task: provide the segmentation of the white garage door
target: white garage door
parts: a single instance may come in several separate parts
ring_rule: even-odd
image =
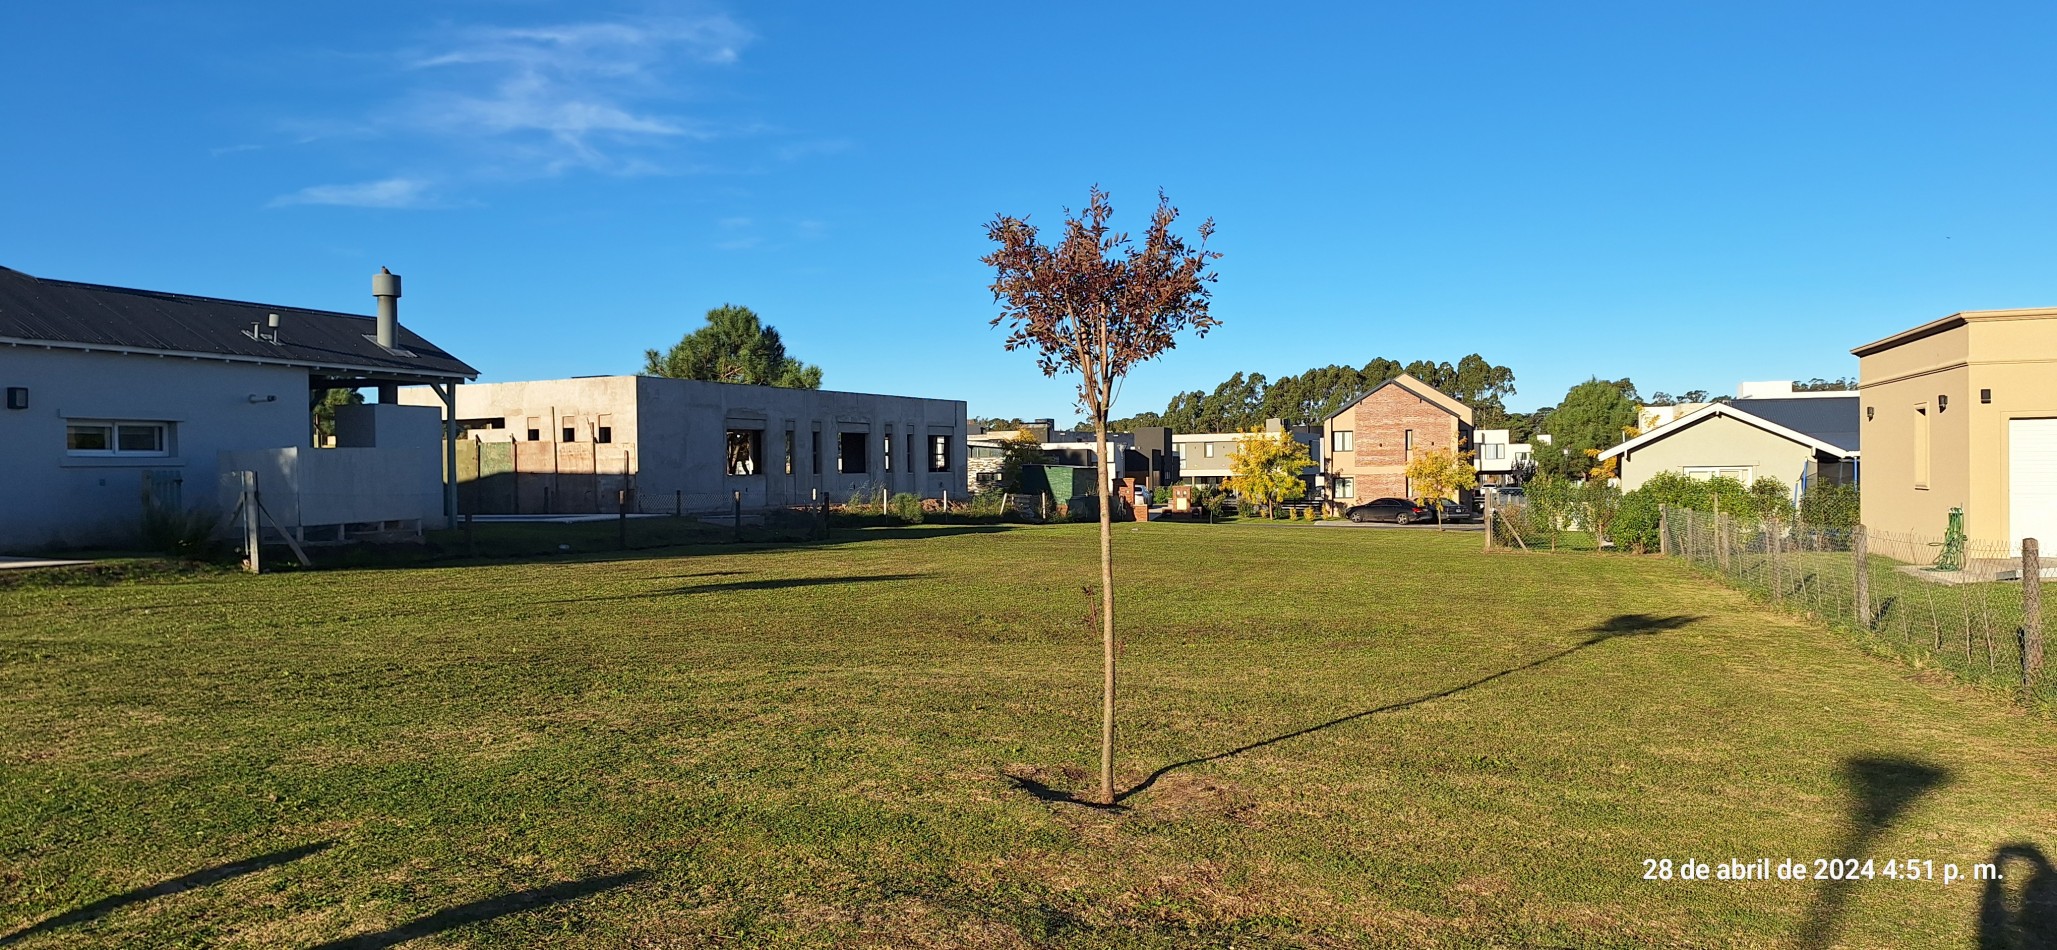
[[[2009,422],[2010,541],[2017,553],[2020,538],[2035,537],[2044,551],[2057,551],[2057,419],[2016,419]]]

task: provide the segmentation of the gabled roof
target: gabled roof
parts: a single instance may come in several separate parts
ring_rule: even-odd
[[[476,378],[478,371],[401,325],[395,338],[400,354],[376,344],[376,318],[327,311],[39,278],[0,266],[0,344],[185,357],[293,366],[334,375],[421,382]],[[277,344],[253,338],[248,331],[275,313],[282,317]]]
[[[1473,414],[1470,407],[1407,373],[1401,374],[1369,390],[1350,401],[1326,418],[1324,424],[1348,412],[1365,399],[1390,386],[1398,386],[1420,399],[1448,412],[1466,424],[1473,423]]]
[[[1626,454],[1646,445],[1687,430],[1703,421],[1717,417],[1726,417],[1840,458],[1859,457],[1856,429],[1858,400],[1854,392],[1848,400],[1810,399],[1752,399],[1710,404],[1677,420],[1600,453],[1602,459]],[[1831,419],[1827,412],[1816,417],[1800,410],[1802,405],[1812,408],[1847,410],[1850,417],[1846,432],[1839,419]],[[1781,418],[1790,422],[1827,426],[1821,432],[1810,433],[1775,420]]]

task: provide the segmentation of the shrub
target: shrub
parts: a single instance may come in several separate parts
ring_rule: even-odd
[[[890,513],[895,519],[908,524],[918,524],[924,521],[924,506],[922,498],[911,493],[899,493],[891,497],[889,503]]]
[[[172,557],[195,561],[217,560],[226,555],[227,547],[216,533],[221,517],[214,510],[205,508],[181,509],[146,501],[143,508],[140,535],[144,548]]]
[[[1860,493],[1856,484],[1815,484],[1802,497],[1799,509],[1800,520],[1811,526],[1847,531],[1854,528],[1860,521]]]

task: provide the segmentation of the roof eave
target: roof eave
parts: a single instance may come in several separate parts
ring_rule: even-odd
[[[420,381],[475,380],[479,373],[466,365],[467,372],[415,369],[293,359],[256,357],[237,354],[209,353],[63,341],[0,337],[0,345],[130,355],[290,367],[317,372],[351,374],[397,382]]]

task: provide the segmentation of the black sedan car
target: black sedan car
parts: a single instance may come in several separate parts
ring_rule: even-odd
[[[1443,523],[1452,524],[1474,523],[1480,521],[1482,516],[1480,509],[1475,506],[1452,500],[1443,500],[1437,503],[1441,509],[1441,518]]]
[[[1409,500],[1398,498],[1381,498],[1346,509],[1345,516],[1351,521],[1360,523],[1376,521],[1389,521],[1401,525],[1435,520],[1435,513],[1427,508]]]

